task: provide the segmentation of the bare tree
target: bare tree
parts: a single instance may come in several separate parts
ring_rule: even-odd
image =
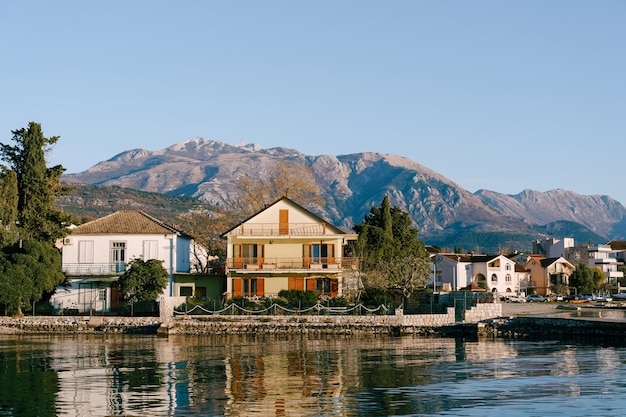
[[[269,172],[266,179],[260,177],[240,177],[238,185],[240,196],[238,200],[230,203],[231,207],[246,217],[261,210],[269,204],[283,197],[288,197],[304,206],[322,208],[325,203],[318,186],[312,169],[296,161],[284,160],[277,163],[273,169]]]

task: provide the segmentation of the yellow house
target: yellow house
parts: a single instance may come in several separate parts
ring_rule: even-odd
[[[552,286],[557,285],[569,285],[569,279],[576,267],[563,257],[547,258],[540,255],[530,255],[525,267],[530,273],[530,281],[537,293],[544,296],[552,293]]]
[[[346,232],[322,219],[286,197],[283,197],[226,232],[221,236],[227,239],[227,250],[226,271],[227,281],[226,298],[233,298],[247,296],[277,296],[279,291],[292,289],[317,291],[320,295],[337,296],[350,296],[353,290],[350,284],[357,275],[357,258],[344,257],[344,247],[348,241],[358,239],[356,234]]]

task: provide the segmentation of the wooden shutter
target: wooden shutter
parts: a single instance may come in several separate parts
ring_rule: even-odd
[[[304,278],[296,277],[289,277],[288,280],[288,290],[304,290]]]
[[[243,297],[242,288],[242,279],[240,278],[233,278],[232,285],[233,283],[233,298]]]
[[[309,268],[311,263],[311,245],[309,244],[304,244],[303,247],[303,267],[305,268]]]
[[[306,280],[307,290],[310,291],[315,291],[316,289],[316,279],[314,278],[310,278]]]
[[[330,280],[330,296],[332,297],[336,297],[338,294],[338,288],[339,286],[338,279],[335,278]]]
[[[257,244],[257,263],[260,265],[262,265],[264,261],[264,245],[262,244]]]
[[[335,262],[335,245],[331,245],[333,244],[327,246],[327,263],[332,264],[336,263]]]
[[[279,212],[279,234],[281,235],[285,235],[289,234],[289,225],[288,210],[284,209],[285,210],[281,209]]]
[[[233,257],[234,259],[233,266],[235,269],[239,269],[243,268],[242,247],[243,246],[239,244],[235,244],[234,246],[233,244]]]
[[[257,293],[256,295],[261,297],[265,295],[264,290],[264,278],[257,278]]]

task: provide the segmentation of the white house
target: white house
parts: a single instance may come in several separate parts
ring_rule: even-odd
[[[481,282],[490,292],[507,293],[518,293],[523,290],[529,274],[513,260],[503,255],[473,255],[449,253],[439,253],[431,256],[431,269],[436,279],[436,286],[445,291],[455,291],[475,285]]]
[[[169,272],[169,280],[164,296],[174,296],[174,274],[190,273],[190,256],[192,241],[191,237],[143,212],[123,210],[72,228],[70,235],[64,238],[61,246],[62,254],[62,268],[68,279],[69,287],[58,287],[51,300],[54,307],[61,310],[68,309],[78,312],[98,311],[105,312],[120,307],[122,298],[116,283],[119,277],[126,269],[130,261],[136,258],[141,258],[145,260],[156,259],[163,261],[163,267]]]

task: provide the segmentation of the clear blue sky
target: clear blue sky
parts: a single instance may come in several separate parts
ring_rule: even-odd
[[[607,194],[626,204],[624,140],[626,136],[626,2],[601,0],[447,1],[342,0],[286,1],[18,1],[1,1],[0,141],[9,143],[12,130],[26,126],[29,121],[41,122],[46,136],[62,136],[49,161],[62,164],[71,172],[80,172],[123,151],[138,148],[158,150],[197,136],[234,144],[243,141],[265,147],[288,146],[309,155],[342,154],[370,151],[403,155],[438,172],[472,192],[483,188],[514,195],[526,188],[542,191],[561,188],[584,194]]]

